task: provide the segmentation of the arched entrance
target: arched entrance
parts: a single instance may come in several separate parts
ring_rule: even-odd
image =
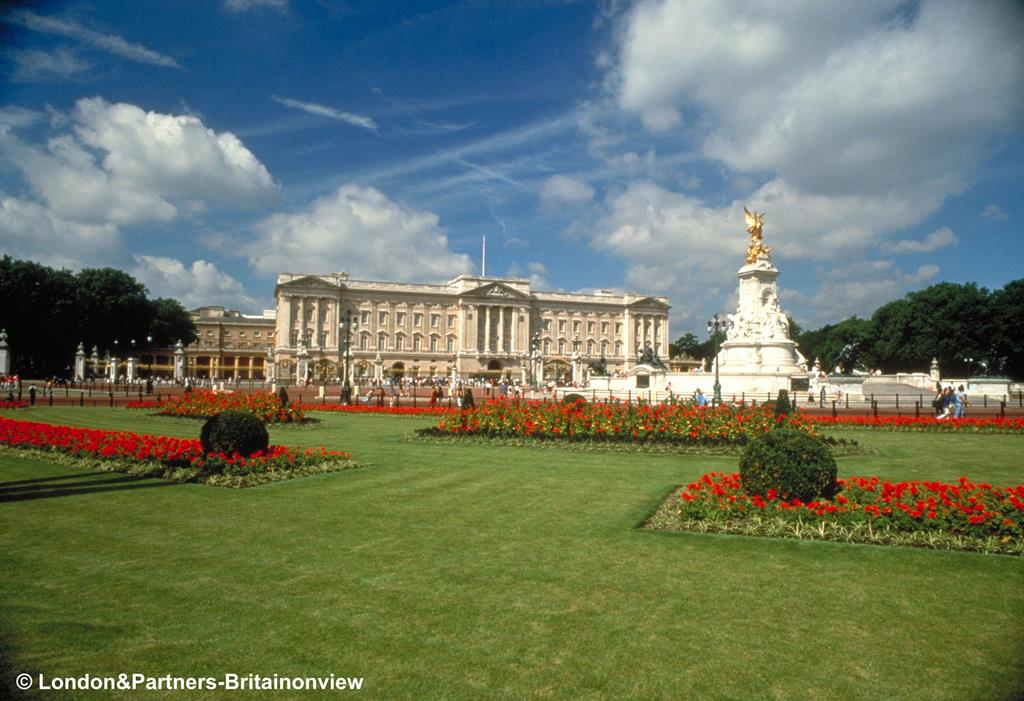
[[[403,362],[399,361],[393,364],[391,368],[391,375],[394,379],[398,379],[402,378],[405,374],[405,367]]]

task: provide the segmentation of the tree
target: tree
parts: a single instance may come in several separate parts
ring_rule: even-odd
[[[964,359],[969,357],[993,364],[991,341],[993,337],[993,299],[989,291],[973,283],[959,284],[946,282],[933,285],[923,290],[910,293],[902,300],[891,302],[877,309],[871,318],[870,347],[867,352],[873,363],[888,372],[914,370],[926,372],[933,357],[937,359],[944,374],[966,374],[968,369]]]
[[[811,364],[816,359],[820,360],[823,369],[830,372],[835,366],[840,366],[845,374],[849,374],[856,370],[863,369],[867,361],[865,357],[869,344],[871,325],[869,321],[854,316],[833,325],[827,325],[815,331],[801,331],[796,340],[801,351]]]
[[[13,369],[25,376],[43,377],[51,375],[71,376],[76,346],[80,341],[88,348],[94,345],[103,350],[113,350],[116,339],[121,356],[131,352],[131,340],[136,339],[136,353],[145,350],[147,335],[153,335],[153,345],[168,347],[179,339],[187,345],[195,340],[195,328],[187,312],[177,301],[168,299],[148,300],[146,287],[125,272],[111,268],[85,269],[76,275],[66,270],[57,270],[29,261],[20,261],[4,255],[0,263],[0,328],[5,328],[10,336]]]
[[[669,348],[670,357],[686,356],[696,359],[701,359],[704,355],[704,344],[699,340],[695,334],[691,332],[687,332],[681,336],[674,342],[670,343]]]
[[[991,306],[992,320],[991,350],[982,361],[986,363],[988,371],[1004,374],[1015,380],[1024,379],[1024,278],[1010,282],[994,293]],[[972,370],[978,372],[985,370],[976,365]]]
[[[159,298],[150,302],[153,308],[152,319],[150,330],[154,340],[154,345],[161,347],[171,347],[179,340],[186,346],[192,344],[196,339],[195,325],[189,313],[177,300],[166,298]]]

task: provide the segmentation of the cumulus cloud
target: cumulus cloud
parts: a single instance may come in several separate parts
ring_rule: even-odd
[[[114,222],[119,224],[174,220],[182,207],[190,211],[207,203],[226,204],[260,203],[277,192],[277,185],[257,158],[230,132],[217,134],[195,117],[147,112],[131,104],[111,104],[100,98],[79,99],[71,117],[72,131],[51,137],[45,148],[23,142],[8,132],[0,136],[0,152],[21,169],[37,195],[61,216],[87,222]]]
[[[375,131],[379,128],[377,124],[372,118],[338,110],[334,108],[315,103],[301,101],[290,98],[271,96],[273,100],[285,106],[318,116],[324,117],[343,122],[366,129]]]
[[[930,233],[922,240],[901,240],[882,243],[881,247],[883,251],[896,254],[911,253],[923,253],[932,252],[945,247],[956,245],[959,241],[958,237],[946,226]]]
[[[129,259],[117,226],[113,224],[85,224],[67,220],[40,204],[13,197],[3,196],[0,200],[0,250],[17,258],[33,260],[58,268],[77,268],[89,265],[120,265]]]
[[[136,255],[130,273],[146,285],[153,297],[168,297],[176,299],[188,308],[210,305],[217,305],[254,312],[260,307],[258,301],[246,293],[242,283],[230,275],[219,270],[215,264],[204,260],[195,260],[189,265],[178,259],[160,256]]]
[[[627,282],[699,304],[715,295],[700,285],[721,280],[726,293],[745,246],[742,205],[768,212],[764,240],[775,249],[776,260],[870,260],[878,254],[930,253],[958,242],[954,232],[944,227],[917,241],[898,235],[935,214],[949,197],[964,190],[997,136],[1016,129],[1024,116],[1024,42],[1024,12],[1014,3],[929,0],[909,5],[901,0],[868,0],[856,3],[754,0],[726,3],[673,0],[641,0],[623,15],[613,61],[607,61],[606,87],[619,108],[640,118],[653,139],[695,144],[703,157],[720,164],[738,199],[712,204],[665,187],[666,177],[650,169],[635,173],[607,198],[596,225],[588,227],[594,245],[627,261]],[[873,304],[889,282],[866,281],[858,292],[852,280],[844,309]],[[605,147],[614,140],[597,126],[591,105],[581,115],[580,132]],[[934,270],[927,267],[909,275],[891,268],[899,292]]]
[[[29,10],[19,9],[7,13],[2,19],[7,22],[20,25],[32,31],[68,37],[89,45],[96,49],[136,62],[163,67],[182,68],[175,59],[135,43],[130,42],[119,36],[90,29],[72,20],[40,15]]]
[[[565,204],[572,205],[587,204],[593,200],[595,193],[594,188],[582,180],[559,174],[548,178],[541,186],[540,195],[542,202],[550,206]]]
[[[1008,220],[1008,216],[1000,206],[996,204],[988,204],[979,216],[986,221],[996,222],[1000,222]]]
[[[937,265],[923,265],[913,272],[908,273],[901,270],[890,260],[854,262],[817,271],[822,287],[812,300],[817,323],[833,321],[855,315],[868,316],[878,307],[890,301],[903,297],[908,291],[919,288],[934,281],[940,270]]]
[[[257,237],[250,249],[257,252],[248,259],[256,269],[267,274],[286,271],[320,273],[345,270],[355,278],[405,281],[444,280],[473,269],[468,255],[453,252],[435,214],[428,211],[415,210],[393,201],[377,189],[346,185],[331,194],[318,198],[301,212],[274,214],[255,225]]]

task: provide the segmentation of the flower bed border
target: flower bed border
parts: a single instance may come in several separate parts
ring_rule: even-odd
[[[982,536],[954,533],[938,529],[903,529],[889,525],[875,525],[870,520],[851,524],[812,518],[774,516],[772,512],[751,512],[750,516],[722,519],[682,518],[680,514],[680,494],[687,486],[677,485],[671,489],[658,506],[639,526],[641,530],[774,538],[794,540],[819,540],[869,545],[881,545],[957,551],[1014,556],[1024,556],[1024,538],[992,535]]]
[[[190,482],[215,486],[239,488],[361,467],[348,453],[321,448],[295,449],[272,445],[266,455],[246,458],[237,454],[202,454],[198,440],[34,422],[0,417],[2,423],[24,424],[14,436],[14,442],[0,442],[0,455],[29,455],[83,469],[122,473],[138,477],[155,477],[178,483]],[[204,470],[210,463],[221,464],[220,470]],[[39,439],[39,431],[50,432]]]

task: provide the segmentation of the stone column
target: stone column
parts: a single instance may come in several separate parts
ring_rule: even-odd
[[[278,307],[277,337],[276,344],[279,347],[285,347],[290,345],[291,331],[293,326],[292,303],[292,299],[291,295],[282,295]]]
[[[632,349],[631,329],[632,323],[629,309],[625,308],[623,312],[623,336],[622,340],[624,360],[624,369],[627,370],[631,367]]]
[[[501,305],[498,309],[497,342],[497,349],[499,353],[505,353],[505,336],[504,332],[505,314],[505,307]]]
[[[115,355],[110,357],[110,363],[108,366],[108,374],[110,382],[117,382],[118,376],[119,358]]]
[[[510,307],[511,315],[510,338],[510,352],[513,354],[518,354],[519,350],[517,347],[517,328],[519,321],[519,309],[513,306],[514,307]]]
[[[129,356],[127,362],[127,381],[130,383],[135,381],[137,373],[137,363],[138,359],[133,356]]]
[[[305,297],[300,297],[298,303],[299,320],[298,329],[298,345],[301,346],[302,342],[306,335],[306,301]]]
[[[100,360],[98,352],[98,348],[95,344],[92,349],[90,358],[91,364],[92,373],[93,377],[98,377],[100,374]]]
[[[491,353],[491,307],[485,304],[484,309],[485,314],[484,317],[485,321],[484,326],[484,353]]]
[[[320,346],[321,318],[321,309],[320,304],[321,300],[319,297],[313,300],[314,323],[312,345],[318,347]]]
[[[75,365],[74,378],[76,382],[81,382],[85,377],[85,351],[81,341],[78,345],[75,355]],[[8,373],[0,371],[0,373],[5,375]]]

